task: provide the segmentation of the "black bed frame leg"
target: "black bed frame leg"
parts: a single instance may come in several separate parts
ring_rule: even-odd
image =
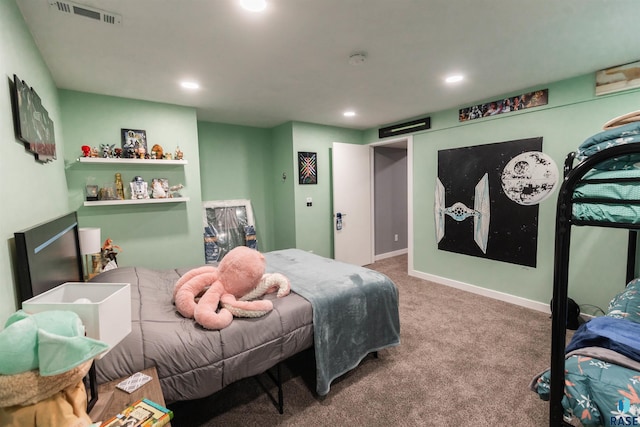
[[[279,362],[276,366],[276,376],[269,370],[265,371],[278,388],[278,398],[276,403],[276,401],[267,390],[263,387],[268,394],[271,399],[276,406],[280,414],[283,414],[284,400],[282,384],[281,369],[281,365]]]

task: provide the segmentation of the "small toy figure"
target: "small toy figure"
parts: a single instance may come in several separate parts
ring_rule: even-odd
[[[183,184],[180,184],[172,186],[169,189],[169,196],[170,198],[177,197],[182,197],[182,195],[178,192],[183,188],[184,188]]]
[[[178,160],[182,160],[183,158],[183,153],[178,146],[176,149],[175,154],[175,159]]]
[[[123,181],[122,183],[121,174],[116,172],[115,177],[115,182],[116,192],[118,199],[123,200],[125,199]]]
[[[102,155],[103,158],[109,158],[113,156],[113,152],[115,145],[116,144],[110,144],[112,145],[106,144],[101,144],[100,147],[101,147]]]
[[[117,158],[121,158],[122,156],[122,148],[115,148],[114,151],[114,157]]]
[[[154,159],[163,159],[164,157],[164,152],[163,148],[159,144],[155,144],[152,148],[152,156],[150,156]]]
[[[96,147],[92,147],[90,153],[90,157],[97,158],[98,156],[98,151]]]
[[[141,160],[146,158],[146,149],[142,144],[135,149],[135,152]]]
[[[148,189],[148,185],[141,176],[135,176],[130,183],[131,193],[131,199],[149,199]]]
[[[107,238],[104,243],[101,250],[101,262],[102,272],[107,271],[114,268],[117,268],[117,254],[122,250],[120,246],[113,244],[113,240],[111,238]]]
[[[152,196],[154,199],[159,198],[168,198],[168,180],[155,178],[152,181]]]
[[[87,145],[82,145],[81,148],[83,155],[83,157],[90,157],[91,153],[91,147]]]

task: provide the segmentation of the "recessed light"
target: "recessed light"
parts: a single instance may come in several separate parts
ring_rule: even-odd
[[[249,11],[254,12],[259,12],[264,11],[267,5],[266,0],[241,0],[240,3],[243,8]]]
[[[450,76],[449,76],[444,80],[448,83],[456,83],[461,81],[465,78],[464,77],[463,75],[452,75]]]
[[[184,88],[187,89],[195,90],[200,88],[199,84],[197,82],[189,81],[184,81],[179,84]]]
[[[347,111],[342,114],[346,117],[353,117],[357,114],[353,111]]]

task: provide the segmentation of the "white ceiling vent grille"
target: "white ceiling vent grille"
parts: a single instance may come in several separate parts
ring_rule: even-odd
[[[122,19],[121,15],[105,11],[91,7],[68,1],[63,1],[49,0],[50,7],[62,13],[79,16],[103,22],[104,23],[114,25],[119,25],[122,23]]]

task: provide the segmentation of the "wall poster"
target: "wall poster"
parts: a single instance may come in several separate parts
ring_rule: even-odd
[[[525,139],[438,151],[438,176],[436,180],[434,211],[437,249],[532,267],[537,265],[538,204],[551,195],[558,182],[558,169],[552,159],[542,152],[542,137]]]
[[[317,167],[317,153],[313,152],[298,152],[298,164],[299,180],[299,184],[318,184]]]

